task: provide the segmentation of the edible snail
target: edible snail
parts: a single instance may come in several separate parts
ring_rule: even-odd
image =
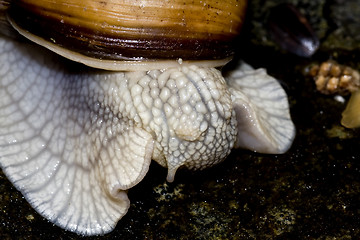
[[[126,192],[144,178],[152,159],[168,169],[167,181],[173,181],[177,169],[184,166],[190,169],[203,169],[224,160],[234,146],[265,153],[283,153],[289,148],[294,137],[294,127],[290,117],[286,94],[277,81],[262,69],[254,70],[248,64],[240,63],[237,68],[224,74],[214,67],[224,65],[234,53],[233,46],[242,24],[246,1],[168,1],[164,0],[120,1],[60,1],[54,0],[46,1],[1,1],[1,22],[6,36],[0,37],[0,166],[10,180],[39,213],[55,224],[65,229],[84,235],[104,234],[112,230],[120,218],[125,215],[130,205]],[[45,47],[67,58],[102,70],[85,67],[52,54]],[[43,47],[37,46],[25,41],[11,32],[12,28],[27,38]]]

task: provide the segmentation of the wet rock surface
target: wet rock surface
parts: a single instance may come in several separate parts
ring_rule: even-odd
[[[88,239],[206,239],[360,239],[360,129],[346,129],[340,125],[341,114],[348,98],[344,97],[345,103],[332,96],[327,96],[317,92],[313,79],[305,74],[305,69],[313,63],[331,59],[360,70],[359,58],[360,54],[360,0],[345,1],[339,0],[329,1],[321,0],[275,1],[255,0],[250,2],[246,25],[244,26],[242,39],[239,43],[239,56],[256,68],[263,67],[272,75],[280,80],[289,96],[292,117],[297,129],[297,135],[291,149],[284,155],[264,155],[242,150],[234,150],[225,162],[202,172],[178,171],[174,183],[166,183],[166,170],[153,163],[145,179],[129,191],[131,206],[129,212],[118,224],[114,231],[104,236],[92,237]],[[54,226],[35,212],[9,182],[2,173],[0,179],[0,239],[78,239],[83,238]],[[320,49],[310,58],[301,58],[286,52],[278,47],[272,40],[264,25],[264,21],[270,8],[282,2],[289,2],[295,5],[309,20],[320,40]]]

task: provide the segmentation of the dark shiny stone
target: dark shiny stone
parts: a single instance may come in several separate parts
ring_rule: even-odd
[[[289,4],[280,4],[272,9],[269,15],[268,20],[268,29],[274,40],[281,48],[287,51],[302,57],[310,57],[315,53],[319,46],[319,40],[315,34],[312,28],[307,20],[293,5]]]

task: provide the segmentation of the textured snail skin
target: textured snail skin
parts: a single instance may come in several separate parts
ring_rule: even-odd
[[[246,66],[229,73],[226,82],[217,69],[194,66],[183,66],[162,70],[127,72],[108,72],[88,68],[64,60],[39,47],[16,42],[5,38],[0,39],[0,166],[9,179],[39,213],[58,226],[83,235],[103,234],[113,230],[118,220],[125,215],[129,207],[126,190],[140,182],[147,172],[152,158],[168,169],[167,181],[173,181],[176,170],[181,166],[193,169],[202,169],[224,160],[233,146],[271,153],[281,153],[289,148],[294,136],[294,127],[290,118],[286,95],[276,80],[268,76],[264,70],[253,70]]]

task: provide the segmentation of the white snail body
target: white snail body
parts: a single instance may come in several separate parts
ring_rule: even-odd
[[[112,230],[120,218],[126,214],[129,204],[126,191],[141,181],[147,172],[152,159],[168,169],[167,181],[173,181],[177,169],[183,166],[192,169],[203,169],[224,160],[233,147],[242,147],[266,153],[282,153],[289,148],[294,136],[294,127],[290,118],[286,94],[279,84],[263,70],[254,70],[245,64],[231,72],[224,78],[220,71],[207,64],[202,65],[185,53],[184,60],[195,61],[188,64],[180,64],[177,58],[182,55],[160,60],[156,58],[140,63],[146,70],[135,68],[131,71],[107,71],[89,68],[77,63],[66,61],[43,48],[2,36],[0,40],[0,96],[0,165],[3,171],[37,211],[56,225],[79,234],[88,235],[104,234]],[[18,5],[6,12],[10,21],[22,34],[27,35],[27,31],[19,20],[15,19],[11,12],[22,6],[28,6],[32,1],[15,1]],[[210,10],[227,16],[228,2],[209,1],[205,9],[217,6],[225,6],[224,10]],[[164,61],[176,62],[175,66],[163,65]],[[155,1],[142,1],[147,6],[153,6]],[[233,1],[241,7],[245,6],[244,1]],[[211,57],[211,61],[232,56]],[[95,56],[85,56],[93,58],[98,62],[104,61]],[[147,61],[159,63],[157,69]],[[98,5],[107,1],[89,1]],[[202,1],[189,1],[198,5]],[[59,1],[66,5],[70,2]],[[207,58],[199,57],[202,62]],[[134,1],[122,1],[128,4]],[[115,1],[109,1],[110,6]]]

